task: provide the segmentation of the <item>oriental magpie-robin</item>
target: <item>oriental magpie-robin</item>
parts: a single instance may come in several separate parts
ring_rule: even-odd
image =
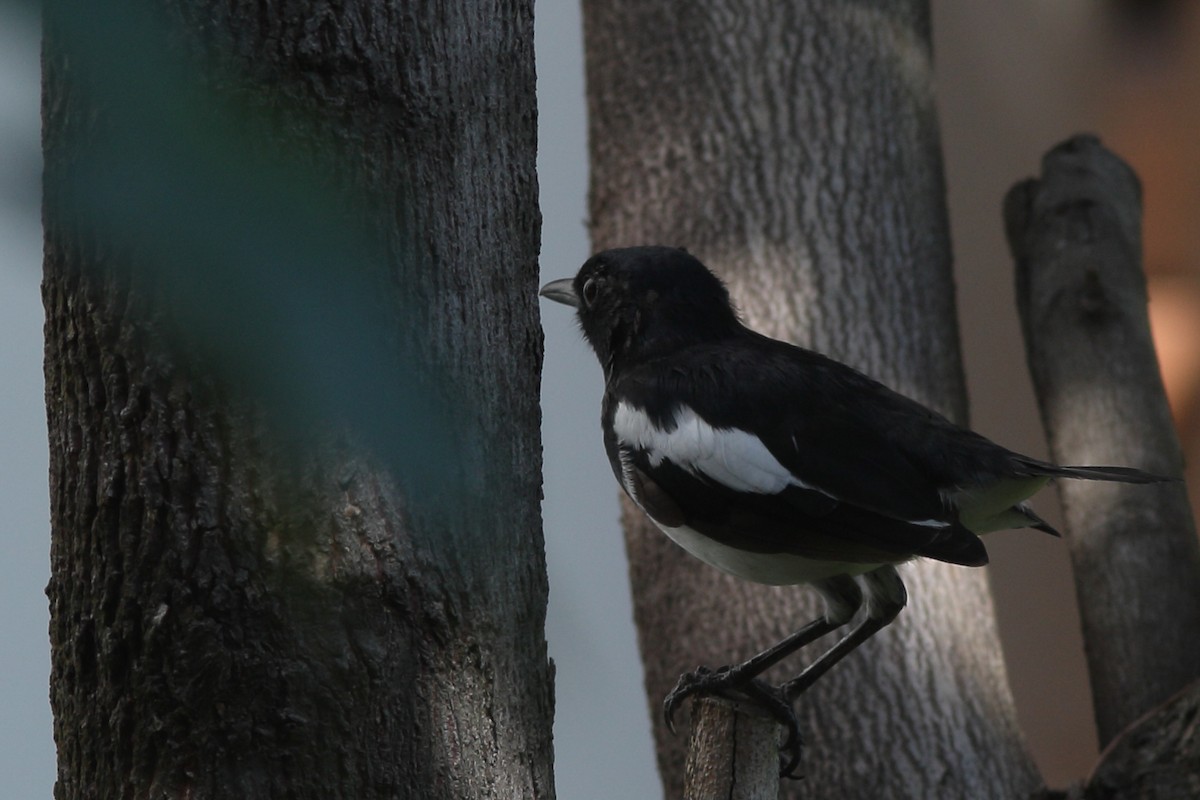
[[[589,259],[574,278],[554,281],[541,288],[540,295],[577,308],[580,327],[604,369],[603,440],[615,477],[631,500],[669,537],[696,558],[740,578],[770,585],[812,584],[825,599],[826,613],[776,645],[740,664],[714,671],[703,668],[683,676],[663,704],[668,724],[680,700],[695,693],[717,693],[757,703],[788,727],[786,776],[799,762],[799,735],[791,701],[852,650],[894,619],[906,603],[906,591],[894,565],[921,556],[967,566],[981,566],[989,560],[978,533],[1028,526],[1056,534],[1024,501],[1056,477],[1143,483],[1166,479],[1130,468],[1058,466],[1007,450],[845,365],[817,353],[758,334],[740,324],[724,284],[687,251],[665,247],[636,247],[602,252]],[[865,602],[865,619],[795,678],[776,689],[757,676],[804,645],[848,623]]]

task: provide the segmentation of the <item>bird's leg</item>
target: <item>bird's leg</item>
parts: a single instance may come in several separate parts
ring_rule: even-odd
[[[884,565],[863,576],[867,591],[867,616],[861,623],[809,666],[798,676],[780,687],[781,694],[789,703],[806,690],[833,666],[865,641],[894,620],[907,603],[907,592],[894,566]]]
[[[768,685],[757,680],[757,676],[788,655],[838,627],[823,617],[809,623],[798,631],[764,651],[742,663],[713,670],[703,666],[681,675],[676,685],[664,700],[664,717],[670,729],[674,732],[673,715],[679,704],[688,697],[699,694],[714,694],[733,699],[743,699],[748,696],[742,689],[753,682],[760,683],[758,692],[775,690]]]
[[[839,628],[851,619],[862,603],[862,591],[854,580],[847,576],[839,576],[814,584],[826,600],[826,613],[766,650],[737,665],[724,667],[715,671],[702,667],[681,676],[677,684],[664,700],[664,717],[670,729],[674,732],[673,715],[680,702],[694,694],[711,694],[749,702],[763,709],[788,729],[788,739],[784,747],[796,754],[791,766],[797,761],[800,744],[798,724],[786,695],[757,678],[760,674],[791,654],[820,637]]]
[[[740,664],[714,671],[703,667],[681,676],[676,686],[664,701],[664,715],[673,732],[673,713],[682,699],[695,694],[712,694],[751,703],[772,716],[787,729],[788,734],[782,748],[788,759],[781,770],[781,777],[792,777],[800,762],[801,748],[798,721],[791,703],[834,665],[865,641],[895,619],[907,603],[907,594],[903,583],[893,565],[884,565],[862,577],[867,589],[867,615],[863,621],[795,678],[776,689],[758,678],[761,673],[819,637],[835,630],[849,621],[863,602],[863,592],[852,578],[842,576],[814,584],[826,601],[826,614],[778,643]]]
[[[792,702],[835,664],[896,618],[907,602],[907,592],[894,566],[886,565],[862,576],[866,589],[867,614],[863,621],[809,666],[796,678],[784,684],[774,694],[791,714],[790,722],[783,722],[789,730],[789,737],[781,749],[788,758],[780,773],[782,777],[796,777],[795,770],[800,764],[801,749],[798,734],[794,739],[793,732],[798,733],[798,724],[795,717]]]

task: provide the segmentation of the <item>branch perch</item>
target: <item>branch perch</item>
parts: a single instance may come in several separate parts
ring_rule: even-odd
[[[684,800],[777,800],[779,793],[779,741],[781,728],[776,721],[739,706],[732,702],[701,695],[692,702],[692,724],[685,770]]]

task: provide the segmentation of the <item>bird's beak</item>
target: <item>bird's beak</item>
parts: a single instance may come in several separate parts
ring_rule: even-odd
[[[566,278],[549,282],[540,289],[539,295],[548,299],[574,307],[579,308],[579,299],[573,288],[573,279]]]

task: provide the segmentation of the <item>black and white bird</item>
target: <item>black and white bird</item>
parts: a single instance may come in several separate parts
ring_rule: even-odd
[[[686,250],[664,247],[636,247],[604,251],[587,260],[575,277],[547,283],[539,294],[576,308],[580,327],[604,369],[603,440],[615,477],[631,500],[672,540],[705,563],[745,580],[772,585],[811,584],[825,597],[825,614],[769,649],[736,666],[685,674],[663,704],[667,721],[682,698],[695,693],[719,693],[759,703],[789,728],[787,775],[799,762],[799,738],[791,701],[834,664],[895,618],[906,603],[906,590],[894,566],[919,556],[967,566],[985,565],[988,555],[978,535],[1000,529],[1030,527],[1055,533],[1024,501],[1057,477],[1150,484],[1165,479],[1130,468],[1058,466],[1007,450],[845,365],[820,354],[754,332],[740,323],[722,282]],[[865,619],[796,678],[775,689],[756,676],[794,651],[849,622],[865,603]]]

